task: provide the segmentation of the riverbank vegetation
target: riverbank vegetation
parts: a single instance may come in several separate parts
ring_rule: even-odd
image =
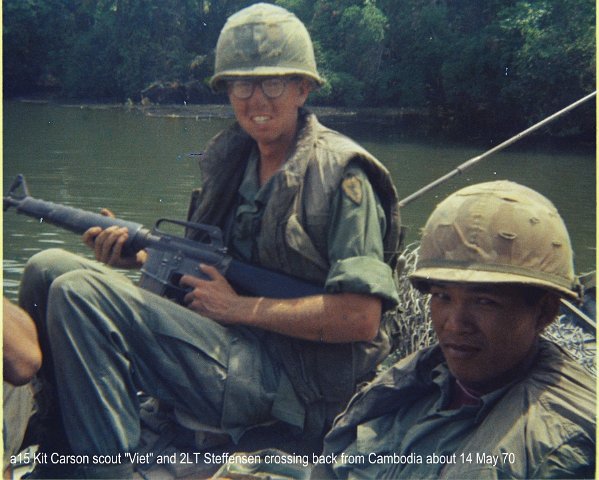
[[[330,106],[403,108],[426,119],[426,129],[453,135],[482,135],[512,133],[537,121],[595,89],[595,1],[584,0],[276,0],[303,20],[313,36],[318,65],[328,83],[311,99],[312,104]],[[90,101],[141,102],[142,98],[159,103],[213,103],[226,100],[212,95],[205,83],[212,73],[214,45],[228,15],[254,2],[235,0],[3,0],[4,96],[9,97],[45,94]],[[550,127],[556,136],[594,139],[595,115],[592,102]]]

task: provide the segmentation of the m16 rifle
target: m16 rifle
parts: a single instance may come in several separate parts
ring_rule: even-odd
[[[159,219],[151,231],[138,223],[111,217],[31,197],[24,176],[20,174],[13,180],[7,194],[3,198],[3,211],[15,206],[17,212],[60,227],[75,233],[81,234],[91,227],[98,226],[104,229],[112,226],[125,227],[128,231],[128,238],[124,246],[124,254],[132,255],[144,248],[147,252],[147,259],[141,268],[140,287],[180,303],[189,290],[180,286],[179,281],[184,274],[206,279],[208,278],[199,268],[200,263],[215,266],[240,294],[278,298],[296,298],[324,293],[324,288],[294,277],[239,261],[228,255],[220,228],[204,224],[165,219]],[[202,241],[191,240],[187,238],[166,233],[159,226],[168,223],[192,230],[202,232]]]

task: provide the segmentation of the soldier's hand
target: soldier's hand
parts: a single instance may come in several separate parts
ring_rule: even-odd
[[[123,248],[128,238],[128,230],[124,227],[112,226],[105,229],[98,227],[92,227],[85,232],[82,237],[85,244],[93,250],[96,260],[111,266],[119,268],[139,268],[145,260],[146,256],[145,251],[141,251],[134,255],[123,255]],[[102,209],[100,214],[114,218],[115,216],[109,209]]]
[[[202,264],[199,266],[203,273],[207,275],[210,279],[203,279],[189,275],[183,275],[180,281],[181,287],[190,287],[193,289],[183,298],[184,305],[198,313],[224,324],[233,323],[231,316],[231,312],[235,305],[238,295],[226,279],[215,267]]]

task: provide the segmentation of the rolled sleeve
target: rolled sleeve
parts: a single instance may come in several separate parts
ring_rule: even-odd
[[[385,309],[392,308],[397,305],[399,301],[395,283],[394,284],[391,268],[386,264],[370,257],[362,256],[349,258],[335,262],[329,272],[325,285],[326,291],[330,293],[348,292],[374,295],[380,297],[384,302]]]
[[[333,200],[328,242],[331,265],[325,284],[326,291],[330,293],[348,292],[375,295],[383,300],[385,310],[397,306],[399,299],[391,268],[383,261],[383,238],[386,228],[386,220],[382,206],[365,173],[359,167],[350,165],[346,170],[340,186]]]

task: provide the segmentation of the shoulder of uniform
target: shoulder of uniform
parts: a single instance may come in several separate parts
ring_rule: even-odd
[[[544,417],[551,418],[564,425],[569,422],[573,430],[579,431],[581,429],[588,431],[595,429],[596,401],[595,381],[582,366],[554,343],[548,340],[541,340],[539,359],[529,375],[521,382],[523,390],[527,393],[527,402],[531,405],[536,404],[538,409],[546,411]]]

